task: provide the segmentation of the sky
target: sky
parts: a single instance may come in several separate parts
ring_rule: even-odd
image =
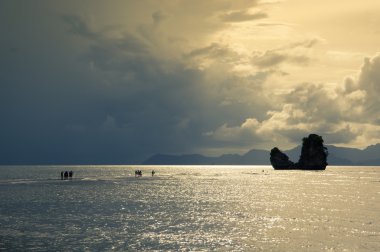
[[[197,153],[214,156],[226,153],[244,153],[251,149],[270,149],[275,146],[285,150],[300,144],[302,138],[311,133],[321,134],[326,144],[349,147],[362,148],[380,142],[380,1],[376,0],[233,0],[135,0],[69,0],[61,1],[39,0],[1,0],[0,7],[0,163],[71,163],[75,164],[116,163],[137,164],[156,153],[175,154]]]

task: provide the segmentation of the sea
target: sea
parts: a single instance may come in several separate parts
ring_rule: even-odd
[[[101,166],[0,166],[0,251],[380,251],[380,167],[362,167],[358,166],[342,167],[328,166],[325,171],[278,171],[269,166]],[[61,171],[73,171],[72,179],[61,179]],[[142,170],[142,176],[135,177],[135,170]]]

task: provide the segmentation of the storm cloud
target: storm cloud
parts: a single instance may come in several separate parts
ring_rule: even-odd
[[[339,76],[345,80],[333,85],[298,76],[299,70],[307,71],[322,60],[317,56],[323,41],[316,36],[304,35],[282,41],[277,35],[290,32],[291,26],[263,26],[258,34],[252,32],[257,25],[254,21],[265,18],[272,24],[282,20],[272,20],[269,4],[260,10],[263,5],[258,1],[219,1],[141,1],[115,1],[111,4],[100,1],[84,1],[77,5],[77,1],[67,1],[54,4],[49,1],[27,2],[23,8],[11,1],[5,1],[0,11],[2,32],[0,66],[0,111],[2,119],[0,126],[0,163],[139,163],[154,153],[188,153],[219,154],[231,152],[244,152],[251,148],[269,149],[280,142],[286,147],[291,147],[311,131],[326,136],[328,143],[362,146],[369,138],[373,143],[380,142],[379,129],[380,115],[378,109],[380,55],[366,58],[356,74]]]

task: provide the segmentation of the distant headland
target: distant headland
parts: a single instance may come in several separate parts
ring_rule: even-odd
[[[146,165],[271,165],[270,160],[270,150],[252,149],[243,154],[224,154],[220,156],[214,156],[212,157],[199,154],[184,154],[180,155],[162,154],[157,154],[153,155],[140,164]],[[362,150],[355,148],[339,147],[332,145],[325,145],[328,149],[327,161],[329,165],[338,166],[380,166],[380,144],[378,144],[369,146]],[[291,149],[283,151],[289,158],[291,160],[299,160],[302,147],[303,146],[299,145]]]

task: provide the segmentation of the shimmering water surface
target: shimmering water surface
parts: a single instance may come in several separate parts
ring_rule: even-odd
[[[35,250],[40,251],[205,251],[318,251],[322,250],[345,251],[380,251],[380,167],[329,167],[324,171],[275,171],[269,166],[236,167],[232,166],[142,166],[138,167],[124,166],[0,166],[0,250],[13,251]],[[60,180],[61,170],[74,170],[73,180]],[[141,169],[144,174],[139,179],[134,176],[134,169]],[[150,173],[153,168],[156,174],[153,178]]]

